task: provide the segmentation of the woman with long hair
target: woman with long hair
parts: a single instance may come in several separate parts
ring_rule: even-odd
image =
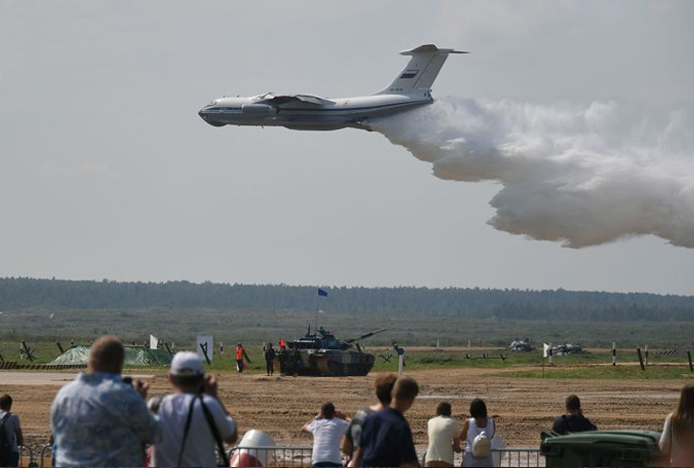
[[[497,427],[493,418],[488,417],[487,408],[485,403],[482,399],[476,398],[471,402],[470,409],[470,418],[464,421],[461,433],[460,439],[466,441],[466,445],[463,456],[462,467],[490,467],[494,466],[492,457],[490,444],[496,433]],[[483,437],[487,440],[479,443],[474,440],[478,437]],[[480,450],[475,445],[487,445]]]
[[[659,444],[661,450],[666,459],[664,461],[669,462],[669,466],[694,466],[694,384],[687,384],[682,388],[679,402],[675,411],[667,416]]]

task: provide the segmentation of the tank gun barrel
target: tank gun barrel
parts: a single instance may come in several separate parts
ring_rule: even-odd
[[[375,335],[383,332],[386,331],[386,328],[382,328],[371,332],[360,335],[360,336],[345,340],[345,343],[351,344],[355,343],[355,342]]]

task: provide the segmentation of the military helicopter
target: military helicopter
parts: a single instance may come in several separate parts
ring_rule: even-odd
[[[510,345],[509,348],[510,350],[518,352],[528,352],[533,350],[535,348],[531,344],[529,338],[526,338],[522,341],[516,338]]]
[[[558,356],[583,353],[583,350],[581,346],[576,344],[562,344],[553,346],[552,351],[552,355]]]

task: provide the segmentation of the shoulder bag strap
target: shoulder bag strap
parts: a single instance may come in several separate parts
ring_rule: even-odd
[[[189,431],[191,423],[194,406],[195,401],[198,397],[194,395],[190,404],[185,426],[184,431],[182,442],[176,467],[180,467],[185,447],[185,445]]]
[[[207,406],[204,402],[202,397],[200,397],[200,401],[202,406],[202,409],[216,443],[222,459],[222,466],[229,466],[229,461],[226,453],[224,447],[221,437],[212,415]]]
[[[493,418],[490,418],[491,427],[492,431],[491,435],[489,438],[490,440],[494,438],[495,434],[495,423]]]
[[[0,427],[1,429],[4,425],[7,419],[10,417],[11,413],[9,412],[7,412],[5,416],[4,416],[0,422]]]

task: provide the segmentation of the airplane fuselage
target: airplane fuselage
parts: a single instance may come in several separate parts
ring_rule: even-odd
[[[209,124],[215,126],[233,125],[244,126],[280,126],[296,130],[335,130],[343,128],[356,128],[371,130],[368,124],[369,120],[392,115],[432,103],[433,99],[428,91],[408,94],[382,94],[349,98],[328,99],[307,95],[300,95],[311,101],[292,100],[281,105],[264,104],[269,95],[276,100],[282,96],[275,97],[269,93],[253,97],[219,98],[199,111],[199,115]]]
[[[355,128],[371,130],[370,124],[373,120],[408,111],[432,103],[431,87],[449,54],[463,54],[467,52],[439,48],[432,44],[425,44],[413,49],[402,51],[401,55],[412,57],[405,67],[390,84],[375,94],[348,98],[329,99],[307,94],[280,94],[270,93],[249,97],[224,97],[217,99],[199,111],[200,117],[212,126],[221,127],[226,125],[249,126],[279,126],[297,130],[335,130],[343,128]]]

